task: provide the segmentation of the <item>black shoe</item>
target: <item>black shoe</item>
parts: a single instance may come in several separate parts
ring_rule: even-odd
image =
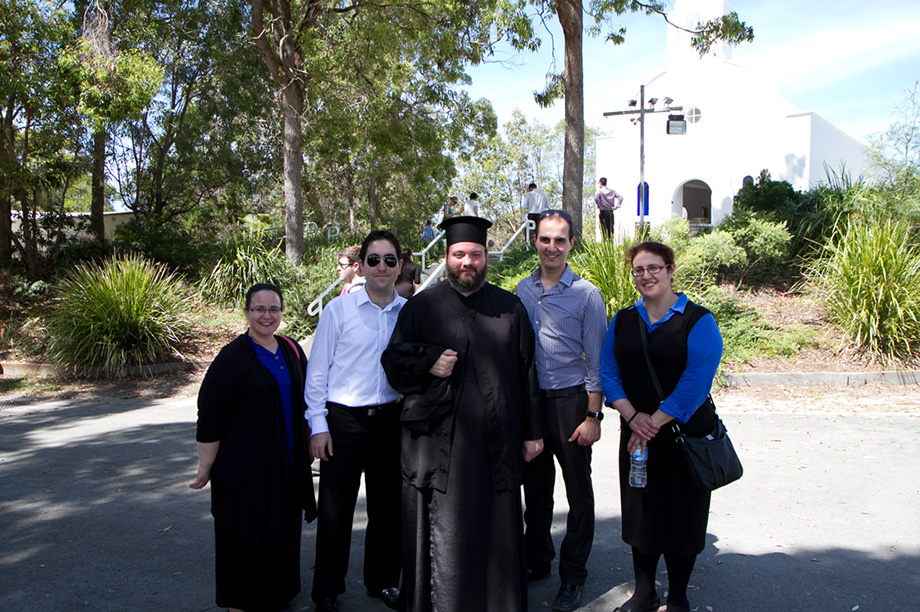
[[[566,584],[562,584],[552,605],[553,612],[572,612],[578,608],[582,597],[583,585]]]
[[[382,590],[381,595],[381,599],[386,607],[392,610],[398,610],[399,590],[394,587],[389,587]]]
[[[667,612],[690,612],[689,600],[685,600],[681,602],[668,601],[666,608]]]
[[[545,579],[550,576],[551,570],[550,566],[546,566],[536,569],[532,569],[528,570],[526,578],[528,582],[533,582]]]
[[[651,600],[639,597],[635,594],[621,606],[616,608],[614,612],[657,612],[660,606],[660,594],[656,591]]]
[[[335,597],[327,597],[318,602],[316,606],[316,612],[337,612],[337,603]]]

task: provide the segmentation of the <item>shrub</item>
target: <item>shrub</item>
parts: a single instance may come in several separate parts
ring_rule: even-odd
[[[210,303],[223,306],[237,306],[251,285],[265,282],[275,284],[284,290],[295,285],[300,275],[296,265],[289,262],[278,243],[270,246],[255,233],[248,233],[234,237],[220,246],[220,257],[210,272],[205,273],[199,285],[199,292],[202,298]]]
[[[677,258],[677,270],[674,281],[675,286],[681,290],[689,291],[693,290],[700,291],[716,283],[720,272],[733,265],[741,265],[747,263],[745,251],[735,243],[734,239],[730,233],[717,229],[711,233],[695,237]]]
[[[784,221],[774,222],[757,213],[741,209],[732,213],[720,223],[719,229],[730,233],[735,243],[744,249],[747,262],[739,271],[738,284],[750,273],[762,273],[776,267],[786,259],[791,238]]]
[[[198,274],[200,260],[207,250],[209,245],[202,245],[191,235],[164,225],[151,225],[136,220],[116,228],[114,245],[117,253],[137,253],[148,259],[168,265],[172,269],[193,277]]]
[[[592,283],[600,289],[605,301],[608,319],[612,317],[618,310],[634,303],[639,296],[625,259],[625,251],[627,244],[609,240],[600,242],[583,241],[580,248],[570,256],[571,266],[576,273]]]
[[[59,285],[57,304],[49,318],[50,356],[75,374],[112,378],[125,377],[133,366],[153,364],[178,354],[177,346],[190,336],[190,325],[186,316],[190,303],[185,285],[162,265],[149,262],[136,255],[112,258],[102,264],[84,264],[69,273]]]
[[[880,357],[913,357],[920,339],[920,252],[907,224],[899,220],[888,220],[867,222],[851,219],[842,235],[825,247],[826,256],[816,261],[806,276],[833,322],[841,326],[855,342]]]

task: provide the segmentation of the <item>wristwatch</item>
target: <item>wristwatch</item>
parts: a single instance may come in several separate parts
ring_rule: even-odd
[[[593,412],[595,411],[588,411],[585,415],[594,419],[599,423],[603,420],[605,414],[601,411]]]

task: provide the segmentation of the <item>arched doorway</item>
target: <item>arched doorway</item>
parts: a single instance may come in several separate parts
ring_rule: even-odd
[[[680,202],[684,212],[683,216],[688,220],[692,227],[709,226],[712,222],[712,189],[703,181],[694,179],[685,182],[678,186],[675,193],[674,202]]]

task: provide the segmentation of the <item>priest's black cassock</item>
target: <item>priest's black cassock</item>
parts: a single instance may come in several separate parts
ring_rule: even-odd
[[[411,612],[444,611],[514,611],[528,608],[520,489],[524,441],[543,438],[539,390],[534,362],[534,334],[524,307],[516,296],[488,283],[468,297],[455,291],[448,281],[415,295],[401,310],[389,347],[381,358],[391,386],[406,396],[402,417],[403,531],[404,573],[400,608]],[[456,350],[459,356],[450,378],[438,378],[428,372],[444,349]]]

